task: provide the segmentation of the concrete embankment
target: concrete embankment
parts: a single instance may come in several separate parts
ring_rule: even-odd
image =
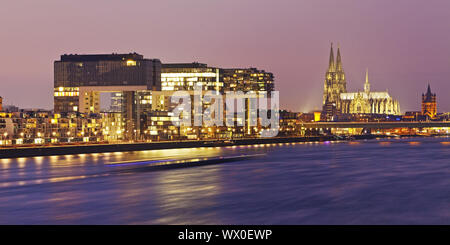
[[[182,148],[209,147],[215,147],[239,145],[267,144],[280,143],[307,142],[322,141],[345,140],[345,138],[338,138],[334,136],[313,136],[309,137],[285,137],[263,138],[241,139],[235,139],[228,141],[215,141],[209,140],[187,141],[154,142],[148,143],[132,143],[110,144],[80,145],[48,146],[6,148],[0,149],[0,158],[12,158],[25,157],[44,156],[59,155],[82,154],[96,153],[113,152],[139,151],[146,150],[171,149]],[[352,139],[372,139],[380,136],[366,135],[361,135],[359,136],[353,136]]]

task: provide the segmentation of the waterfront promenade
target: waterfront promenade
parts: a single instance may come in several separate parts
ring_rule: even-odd
[[[99,153],[106,152],[120,152],[146,150],[185,148],[200,147],[215,147],[239,145],[265,144],[298,142],[327,141],[353,139],[369,139],[387,137],[397,137],[394,135],[376,135],[367,134],[363,135],[343,136],[328,135],[310,136],[292,136],[264,138],[244,138],[222,139],[194,140],[172,141],[139,142],[99,143],[95,144],[89,143],[56,144],[50,145],[8,146],[0,149],[0,158],[28,157],[73,154]],[[424,122],[325,122],[303,123],[298,125],[304,129],[320,129],[343,128],[382,129],[406,128],[409,129],[415,128],[419,129],[428,128],[450,128],[450,122],[442,121],[428,121]],[[418,135],[407,135],[410,136],[420,136]]]
[[[246,145],[269,144],[285,143],[306,142],[328,141],[351,140],[398,137],[400,136],[376,135],[368,135],[340,136],[329,135],[325,136],[286,137],[258,138],[245,138],[229,140],[200,140],[178,141],[168,141],[144,143],[125,143],[103,144],[91,144],[69,145],[36,146],[28,147],[0,148],[0,159],[5,158],[44,156],[75,154],[104,153],[105,152],[120,152],[135,151],[152,150],[201,147],[212,147],[233,146]],[[410,137],[419,136],[417,135],[404,135]]]
[[[320,128],[354,128],[375,129],[383,129],[406,128],[439,128],[450,128],[450,122],[448,121],[404,121],[394,121],[392,122],[323,122],[305,123],[301,123],[301,126],[305,128],[315,129]]]
[[[30,157],[37,156],[65,155],[68,154],[83,154],[109,152],[121,152],[147,150],[169,149],[182,148],[207,147],[215,147],[239,145],[268,144],[300,142],[325,141],[330,141],[346,138],[333,136],[311,136],[307,137],[283,137],[261,138],[248,138],[228,140],[197,140],[175,141],[168,141],[144,143],[125,143],[103,144],[91,144],[69,145],[34,146],[30,147],[22,147],[6,148],[0,149],[0,158]],[[359,136],[355,136],[355,139],[368,139],[375,138],[378,136],[364,135]]]

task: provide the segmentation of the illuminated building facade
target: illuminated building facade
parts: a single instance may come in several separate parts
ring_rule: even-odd
[[[0,130],[4,140],[8,140],[7,144],[12,145],[35,144],[65,143],[80,142],[96,142],[103,141],[102,130],[101,117],[85,117],[74,114],[70,114],[63,118],[58,114],[52,115],[52,113],[47,111],[41,111],[31,112],[27,112],[0,113]],[[5,127],[2,131],[2,122]]]
[[[225,91],[240,91],[244,92],[255,91],[265,91],[269,93],[274,91],[274,78],[273,74],[269,72],[265,72],[264,70],[259,70],[255,68],[248,68],[244,69],[238,68],[232,68],[228,69],[221,69],[220,72],[221,81],[223,81]]]
[[[174,116],[175,109],[178,105],[178,103],[171,103],[171,97],[174,91],[164,90],[166,91],[156,91],[152,92],[152,101],[151,108],[152,112],[147,114],[147,121],[146,128],[142,129],[142,132],[145,132],[147,138],[150,136],[152,140],[159,139],[172,139],[176,138],[187,139],[197,139],[201,137],[200,133],[203,127],[201,126],[194,126],[194,118],[198,117],[202,118],[203,113],[211,104],[204,101],[202,96],[195,100],[195,93],[193,88],[189,88],[193,90],[184,91],[189,94],[191,104],[190,111],[180,111],[179,117]],[[191,126],[185,126],[175,127],[171,121],[179,121],[184,113],[191,113]],[[178,131],[173,131],[178,128]],[[225,101],[221,101],[222,104]],[[215,133],[216,128],[214,128]]]
[[[431,92],[431,89],[429,83],[428,85],[426,94],[422,94],[422,102],[421,111],[422,115],[426,116],[429,118],[435,118],[437,114],[437,107],[436,98],[436,94]]]
[[[287,110],[283,110],[281,111],[280,112],[280,125],[279,132],[278,136],[291,136],[300,133],[300,129],[298,121],[299,114],[295,112],[285,111]]]
[[[161,88],[160,79],[161,62],[156,59],[146,59],[141,55],[134,53],[128,54],[110,54],[88,55],[62,55],[60,60],[54,62],[54,109],[55,113],[81,112],[82,113],[100,113],[100,92],[117,92],[132,93],[139,90],[158,90]]]
[[[208,67],[206,64],[199,63],[193,62],[195,63],[179,63],[163,64],[161,71],[161,90],[164,91],[179,91],[177,90],[193,91],[195,86],[202,86],[202,90],[223,91],[224,84],[220,81],[219,68]]]
[[[369,80],[368,71],[366,71],[366,80],[364,86],[364,91],[361,91],[349,93],[340,93],[341,107],[341,113],[350,114],[375,114],[396,115],[401,115],[399,102],[391,97],[387,91],[383,92],[374,92],[370,90],[370,85]]]
[[[261,129],[259,122],[256,123],[260,126],[250,126],[249,118],[253,116],[256,117],[258,112],[249,110],[250,102],[250,97],[256,98],[265,97],[271,97],[270,92],[274,91],[274,77],[272,73],[256,69],[258,68],[225,68],[220,70],[220,77],[224,84],[224,93],[231,92],[242,92],[241,96],[237,93],[233,96],[238,100],[244,100],[244,112],[239,112],[236,111],[233,117],[233,124],[237,126],[227,129],[233,137],[241,137],[245,136],[256,135]],[[225,114],[229,113],[225,106]],[[238,114],[243,113],[243,117]]]
[[[254,96],[260,96],[258,92],[269,92],[274,91],[273,74],[254,68],[242,69],[240,68],[226,69],[210,67],[206,64],[198,63],[185,63],[163,64],[161,75],[161,92],[153,92],[153,111],[162,111],[171,112],[175,106],[168,100],[173,91],[187,91],[191,96],[191,101],[194,101],[193,92],[196,85],[201,86],[203,91],[214,91],[222,93],[228,91],[255,92]],[[180,127],[177,137],[198,138],[223,137],[234,135],[254,134],[256,132],[247,121],[245,129],[243,126],[233,128],[224,126],[201,128],[203,127]],[[198,107],[193,104],[192,109],[192,121],[200,113],[193,109]],[[201,107],[204,110],[209,107],[209,103],[201,101]],[[249,111],[245,111],[245,118],[249,118]],[[235,122],[239,123],[240,118],[235,117]],[[153,129],[148,129],[149,132],[157,132]],[[248,98],[245,96],[246,103],[248,104]],[[174,130],[164,130],[168,133]],[[159,122],[161,125],[165,122]]]
[[[345,73],[343,69],[342,61],[339,47],[338,46],[336,62],[334,58],[334,53],[332,43],[331,47],[329,59],[329,66],[325,75],[324,89],[323,98],[323,111],[326,113],[327,117],[332,117],[340,112],[341,106],[340,94],[347,92],[346,87],[346,80]]]
[[[121,132],[128,139],[133,138],[139,129],[141,113],[150,106],[139,104],[148,100],[145,98],[153,90],[161,90],[161,62],[157,59],[145,59],[142,55],[135,53],[128,54],[110,54],[88,55],[62,55],[60,60],[54,62],[54,112],[57,114],[65,114],[74,112],[84,114],[100,114],[100,93],[106,92],[114,94],[113,98],[117,99],[113,105],[114,113],[121,113],[125,126],[125,130],[115,130]]]
[[[125,134],[124,134],[127,125],[124,122],[122,113],[118,112],[110,112],[108,113],[102,113],[101,128],[101,135],[103,135],[103,139],[106,141],[116,141],[125,139]]]
[[[123,100],[124,100],[123,96],[124,96],[122,92],[115,92],[111,93],[111,104],[109,110],[109,112],[121,112],[122,110]]]
[[[142,125],[143,125],[141,137],[145,140],[167,140],[180,139],[185,138],[186,134],[186,130],[183,132],[180,131],[180,127],[175,126],[172,122],[178,119],[173,117],[173,112],[165,111],[154,111],[145,115]]]
[[[364,91],[352,92],[347,92],[346,85],[346,80],[340,50],[338,47],[336,61],[334,58],[333,46],[331,46],[329,61],[329,66],[325,76],[323,100],[323,113],[326,117],[327,120],[333,120],[337,117],[343,114],[373,114],[396,115],[401,115],[399,102],[391,97],[387,91],[381,92],[371,91],[368,75],[368,71],[366,71],[366,80],[364,86]]]
[[[211,105],[212,101],[205,101],[201,97],[199,111],[194,99],[194,91],[197,86],[201,86],[203,91],[223,92],[228,91],[252,92],[237,98],[245,101],[245,107],[249,107],[249,100],[248,96],[256,98],[262,96],[263,92],[269,92],[274,91],[273,74],[254,68],[244,68],[224,69],[213,67],[200,63],[177,63],[163,64],[158,60],[145,59],[142,55],[132,53],[128,54],[70,55],[62,55],[60,60],[54,62],[54,115],[64,118],[73,115],[90,118],[95,117],[101,117],[101,123],[102,131],[96,133],[102,136],[102,140],[112,141],[121,140],[132,140],[193,139],[250,135],[258,134],[258,126],[251,126],[247,121],[256,111],[246,110],[243,118],[236,116],[235,120],[236,128],[224,126],[205,127],[203,126],[175,127],[172,122],[177,120],[172,111],[178,104],[171,103],[170,99],[174,91],[187,91],[194,102],[192,106],[192,119],[196,118]],[[100,111],[100,93],[111,93],[111,107],[105,111]]]

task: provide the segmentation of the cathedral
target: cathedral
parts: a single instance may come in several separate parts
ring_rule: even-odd
[[[339,46],[338,48],[335,61],[334,56],[333,45],[331,47],[328,70],[325,75],[324,91],[323,98],[323,111],[326,115],[328,119],[340,114],[375,114],[400,115],[400,107],[398,101],[392,98],[387,91],[379,92],[371,91],[369,82],[368,71],[366,71],[366,78],[363,91],[353,92],[347,92],[346,85],[346,79],[344,71]]]

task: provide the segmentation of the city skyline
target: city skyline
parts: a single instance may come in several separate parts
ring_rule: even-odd
[[[227,242],[242,241],[278,243],[279,239],[300,240],[303,225],[314,225],[323,236],[335,238],[345,234],[338,229],[322,229],[320,225],[450,225],[450,173],[449,169],[450,147],[450,80],[450,1],[438,0],[186,0],[120,1],[116,0],[76,1],[59,0],[23,1],[3,0],[0,14],[0,225],[46,225],[36,230],[40,237],[57,232],[53,225],[93,225],[68,235],[96,234],[98,225],[127,225],[141,225],[138,232],[148,239],[181,242]],[[351,238],[359,232],[346,229]],[[35,229],[21,228],[26,235]]]
[[[13,104],[25,108],[35,107],[52,108],[53,60],[63,53],[121,53],[138,52],[150,58],[159,58],[163,63],[195,61],[218,67],[256,67],[272,72],[275,78],[275,89],[280,91],[281,108],[296,111],[309,111],[322,108],[320,98],[323,88],[323,74],[326,70],[330,43],[340,44],[347,77],[348,90],[358,90],[363,86],[366,66],[370,69],[374,90],[387,90],[400,101],[402,112],[420,110],[420,97],[429,82],[437,94],[438,112],[450,111],[450,99],[440,95],[449,88],[448,84],[450,57],[445,51],[450,40],[450,34],[443,32],[449,27],[448,15],[450,4],[442,1],[421,2],[417,1],[372,1],[361,3],[353,1],[328,1],[301,3],[290,1],[240,1],[237,9],[232,6],[239,2],[177,1],[169,1],[157,3],[138,3],[134,5],[112,2],[109,7],[116,12],[99,10],[98,3],[91,3],[98,8],[85,9],[76,3],[52,4],[50,0],[38,3],[11,3],[1,11],[3,45],[0,78],[0,92],[5,104]],[[34,12],[20,11],[32,5]],[[115,14],[122,14],[128,18],[116,18]],[[64,28],[64,24],[71,25],[69,29]],[[209,17],[215,21],[203,21]],[[356,17],[360,22],[353,23]],[[343,11],[333,11],[338,8]]]

